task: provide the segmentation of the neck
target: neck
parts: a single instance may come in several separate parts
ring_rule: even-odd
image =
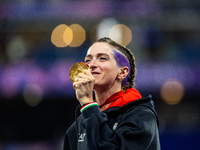
[[[107,104],[106,104],[101,107],[100,110],[103,111],[109,106],[114,102],[112,102]]]
[[[112,95],[117,92],[121,91],[121,86],[118,86],[120,87],[107,89],[103,88],[98,89],[100,90],[96,89],[95,92],[95,99],[97,102],[99,106],[105,103],[106,100]],[[106,107],[108,105],[108,107],[111,103],[109,105],[107,103]]]

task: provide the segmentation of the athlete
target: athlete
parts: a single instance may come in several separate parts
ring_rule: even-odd
[[[81,114],[66,132],[64,146],[64,150],[160,150],[160,146],[158,128],[158,118],[154,108],[154,104],[150,95],[146,97],[142,98],[141,94],[133,87],[134,83],[136,69],[135,64],[135,58],[129,49],[106,37],[100,39],[91,46],[88,50],[85,58],[85,62],[88,66],[90,70],[84,70],[83,73],[79,73],[78,76],[73,84],[77,99],[81,106],[80,110]]]

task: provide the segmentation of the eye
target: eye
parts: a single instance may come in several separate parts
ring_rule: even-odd
[[[100,61],[101,60],[105,61],[103,60],[109,60],[105,57],[100,57]]]
[[[86,59],[85,62],[87,65],[91,60],[90,59]]]

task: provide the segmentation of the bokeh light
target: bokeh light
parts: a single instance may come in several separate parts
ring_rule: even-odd
[[[166,81],[161,88],[161,96],[164,102],[166,102],[168,104],[173,105],[177,104],[182,100],[184,93],[184,88],[183,84],[179,81],[175,79],[171,79],[171,80]]]
[[[96,36],[97,39],[95,40],[97,40],[103,37],[109,37],[109,32],[114,25],[119,24],[117,20],[114,18],[108,18],[104,19],[98,24],[96,34],[97,38]]]
[[[51,41],[55,46],[60,47],[65,47],[69,45],[67,45],[68,41],[67,39],[69,38],[66,38],[66,36],[63,36],[64,32],[67,30],[67,32],[71,31],[69,30],[66,29],[69,28],[67,25],[63,24],[60,25],[58,25],[53,31],[51,35]],[[64,42],[64,37],[65,37],[65,41]],[[65,42],[66,40],[67,42],[67,43]]]
[[[73,38],[73,32],[71,28],[69,27],[67,27],[63,33],[63,41],[68,45],[72,42]]]
[[[96,40],[97,40],[103,37],[109,37],[113,40],[125,46],[126,46],[131,42],[132,38],[132,30],[131,32],[130,28],[123,24],[119,24],[119,23],[116,19],[112,18],[105,18],[107,19],[103,19],[98,25],[98,26],[92,29],[91,32],[90,36],[94,39],[94,35],[96,36]]]
[[[86,33],[84,29],[78,24],[72,24],[69,28],[67,25],[63,24],[59,25],[53,30],[51,37],[51,40],[54,45],[58,47],[68,47],[66,46],[74,47],[78,47],[82,45],[86,38]]]
[[[36,84],[27,84],[24,89],[23,91],[23,95],[24,99],[27,104],[28,105],[32,107],[34,107],[38,105],[42,100],[43,96],[43,93],[40,87]]]
[[[125,46],[126,46],[131,42],[132,38],[132,34],[131,30],[125,25],[123,24],[119,24],[114,26],[113,26],[109,32],[109,37],[115,41]]]
[[[86,33],[84,29],[78,24],[74,24],[70,25],[70,27],[71,31],[72,29],[73,35],[73,39],[70,43],[69,46],[72,47],[78,47],[79,46],[85,41],[86,37]]]
[[[24,58],[27,53],[27,45],[26,43],[21,36],[17,35],[19,36],[15,36],[11,38],[9,38],[9,42],[6,48],[7,48],[7,56],[8,56],[10,61],[14,61]]]

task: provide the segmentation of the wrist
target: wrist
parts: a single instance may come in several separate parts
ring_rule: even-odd
[[[81,107],[80,111],[81,113],[88,108],[94,106],[98,106],[97,102],[91,102],[81,105]]]
[[[93,102],[92,98],[81,98],[83,99],[78,99],[79,102],[81,106],[82,106],[88,103]]]

